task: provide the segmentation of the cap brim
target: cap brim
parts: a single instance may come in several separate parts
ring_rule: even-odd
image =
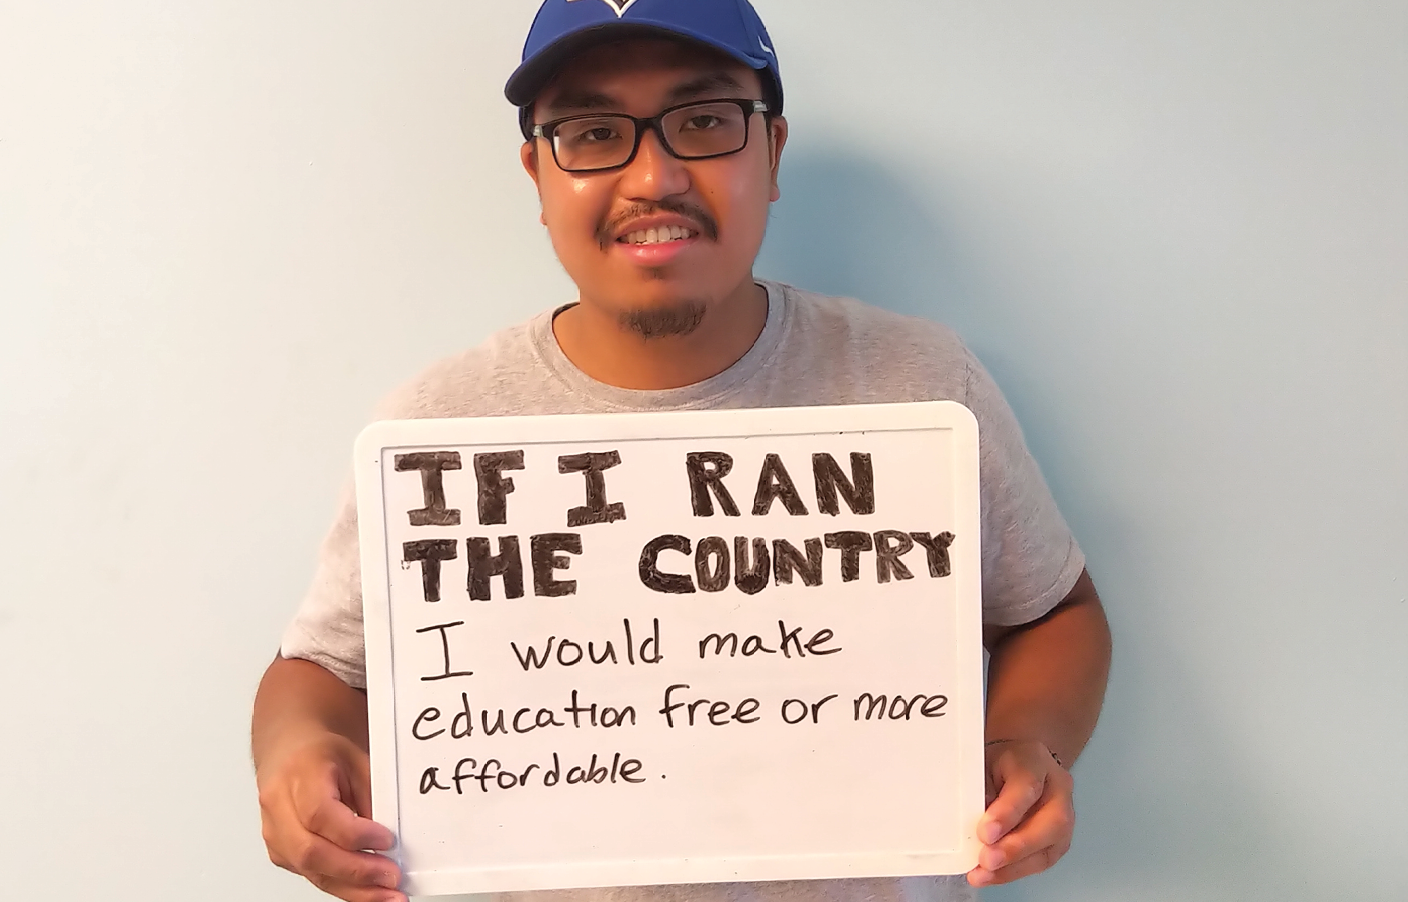
[[[519,107],[525,107],[532,103],[561,67],[569,58],[598,43],[640,37],[661,37],[684,38],[714,49],[756,70],[768,69],[768,59],[747,55],[702,35],[674,26],[637,20],[630,22],[608,23],[592,26],[570,34],[550,44],[518,68],[510,77],[505,87],[505,94],[509,102]]]

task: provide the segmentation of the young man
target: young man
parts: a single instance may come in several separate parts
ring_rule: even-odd
[[[967,899],[975,886],[1012,881],[1050,867],[1070,846],[1073,822],[1069,765],[1089,739],[1102,703],[1110,641],[1101,606],[1072,539],[997,388],[960,342],[941,326],[755,279],[751,270],[761,244],[788,130],[773,43],[747,0],[546,0],[505,93],[523,112],[522,166],[536,184],[554,251],[580,291],[578,301],[494,336],[477,349],[438,363],[386,402],[384,419],[784,406],[953,399],[971,408],[980,422],[985,641],[991,653],[987,716],[990,805],[979,826],[980,866],[963,878],[655,887],[566,893],[574,899]],[[253,741],[265,835],[271,859],[348,902],[404,900],[395,863],[365,851],[391,848],[391,832],[369,819],[367,733],[355,509],[349,495],[326,542],[314,584],[261,685],[254,712]]]

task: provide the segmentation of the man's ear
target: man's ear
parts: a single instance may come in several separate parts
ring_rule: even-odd
[[[788,122],[783,116],[777,116],[770,122],[769,135],[771,186],[770,200],[776,203],[780,198],[780,189],[778,179],[781,158],[788,135]]]
[[[527,141],[522,146],[520,153],[521,163],[538,190],[540,199],[540,223],[546,226],[545,214],[541,209],[541,187],[539,182],[538,171],[539,158],[537,151],[537,145],[535,141]]]
[[[533,181],[536,187],[540,187],[538,183],[538,157],[536,141],[527,141],[521,146],[520,156],[523,167]]]

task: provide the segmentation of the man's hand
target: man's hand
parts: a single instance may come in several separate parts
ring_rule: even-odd
[[[370,784],[365,695],[313,662],[276,656],[262,679],[253,712],[252,743],[265,841],[273,863],[303,876],[324,891],[349,902],[407,902],[407,896],[396,889],[403,875],[393,861],[373,852],[392,849],[395,838],[389,829],[370,820]]]
[[[1068,851],[1071,843],[1075,818],[1072,800],[1073,779],[1041,741],[996,741],[987,748],[988,807],[977,828],[978,838],[984,845],[979,856],[979,865],[966,875],[973,886],[983,886],[1007,883],[1048,869]]]
[[[369,819],[369,767],[366,753],[347,738],[329,733],[302,742],[261,766],[258,777],[263,836],[273,863],[304,877],[322,890],[348,902],[406,902],[406,896],[396,890],[402,875],[392,860],[365,850],[387,851],[395,844],[391,830]]]
[[[1110,633],[1099,598],[1088,574],[1083,572],[1062,602],[1040,619],[1015,627],[984,626],[984,640],[991,654],[988,671],[986,735],[990,738],[986,750],[989,807],[977,826],[977,837],[982,844],[978,866],[968,873],[969,882],[977,886],[1005,883],[1048,869],[1069,850],[1074,824],[1071,777],[1056,755],[1070,766],[1091,736],[1101,707],[1110,665]]]

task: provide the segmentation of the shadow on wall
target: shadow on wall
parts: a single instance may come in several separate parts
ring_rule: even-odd
[[[805,155],[787,153],[781,172],[782,201],[775,206],[759,264],[758,273],[822,293],[854,297],[902,313],[933,317],[958,327],[953,315],[976,299],[972,287],[963,280],[957,254],[924,198],[877,162],[844,151]]]
[[[923,184],[878,160],[845,148],[827,147],[824,139],[811,142],[818,150],[785,155],[781,175],[782,198],[773,211],[757,274],[825,294],[853,297],[896,312],[938,321],[953,327],[994,376],[1023,425],[1030,444],[1052,482],[1081,494],[1080,474],[1063,472],[1061,462],[1076,456],[1076,442],[1062,431],[1062,401],[1048,376],[1060,366],[1069,371],[1069,349],[1051,335],[1052,327],[1075,331],[1069,319],[1058,327],[1052,309],[1036,309],[1031,301],[994,288],[992,264],[975,255],[975,238],[965,235],[959,201],[942,197],[943,174],[927,173]],[[1000,252],[1020,257],[1020,251],[1001,248]]]
[[[1052,363],[1044,356],[1055,352],[1042,338],[1042,326],[1030,306],[994,290],[982,280],[983,263],[975,264],[963,245],[961,229],[951,210],[957,205],[940,198],[932,177],[922,186],[879,161],[844,148],[826,148],[824,139],[811,142],[823,150],[785,154],[780,178],[782,196],[773,213],[757,267],[757,274],[825,294],[853,297],[893,311],[942,322],[954,328],[996,378],[1031,436],[1056,435],[1057,424],[1047,420],[1049,405],[1042,403],[1040,374]],[[1041,441],[1032,444],[1041,457]]]
[[[1022,257],[1021,247],[997,248],[998,256],[979,257],[965,242],[959,204],[946,204],[934,187],[917,188],[883,163],[841,148],[786,156],[782,176],[783,200],[776,205],[757,273],[816,291],[855,297],[897,312],[938,320],[955,328],[995,374],[1022,422],[1038,459],[1070,458],[1074,466],[1047,469],[1059,496],[1066,496],[1095,571],[1112,603],[1110,613],[1116,640],[1115,668],[1100,731],[1077,771],[1080,824],[1073,856],[1050,874],[983,893],[988,902],[1078,899],[1329,899],[1334,891],[1309,863],[1316,857],[1289,823],[1269,823],[1264,814],[1285,808],[1269,795],[1255,762],[1233,752],[1219,735],[1217,703],[1201,696],[1189,650],[1170,643],[1161,624],[1178,614],[1154,600],[1178,596],[1178,587],[1161,586],[1158,576],[1168,570],[1169,548],[1141,546],[1140,520],[1149,514],[1112,495],[1093,465],[1102,436],[1081,433],[1078,412],[1099,400],[1070,396],[1081,390],[1058,343],[1115,312],[1094,309],[1091,324],[1066,309],[1061,334],[1051,334],[1050,311],[1035,310],[1034,299],[1003,293],[992,261]],[[1120,348],[1100,349],[1092,376],[1112,379],[1129,361]]]

